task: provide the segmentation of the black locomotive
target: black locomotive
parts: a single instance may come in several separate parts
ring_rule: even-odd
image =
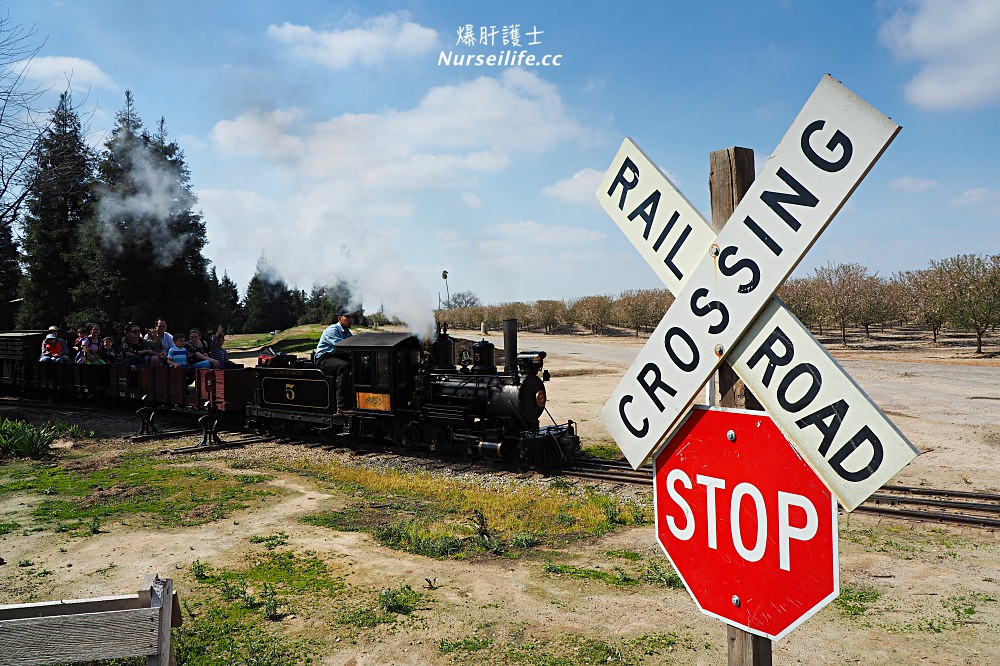
[[[150,431],[156,413],[165,409],[203,410],[213,430],[202,442],[215,441],[214,425],[223,418],[259,431],[305,435],[346,442],[380,442],[406,448],[517,461],[531,466],[558,466],[571,464],[581,445],[573,423],[540,425],[547,401],[543,351],[517,352],[517,320],[504,321],[503,370],[496,368],[494,345],[482,339],[455,359],[456,341],[443,330],[426,346],[415,336],[403,333],[362,333],[345,340],[337,347],[349,354],[352,371],[354,405],[353,414],[337,414],[335,383],[308,360],[280,354],[261,354],[256,368],[195,371],[193,386],[186,371],[178,368],[113,366],[37,363],[37,355],[44,333],[30,332],[0,333],[0,390],[66,399],[85,398],[140,407],[144,431]]]

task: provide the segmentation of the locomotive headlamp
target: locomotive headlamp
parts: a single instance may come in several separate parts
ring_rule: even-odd
[[[543,365],[543,361],[546,355],[545,351],[524,351],[517,354],[517,366],[520,371],[526,374],[536,374],[542,370]]]

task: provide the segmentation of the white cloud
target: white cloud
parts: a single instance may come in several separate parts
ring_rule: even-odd
[[[25,67],[25,78],[44,88],[51,88],[57,91],[62,91],[70,84],[74,90],[87,90],[93,88],[117,90],[118,86],[108,74],[92,61],[73,57],[57,56],[38,56],[29,61],[14,62],[10,67],[13,71]]]
[[[479,209],[481,206],[481,199],[475,194],[470,192],[466,192],[461,195],[461,200],[468,208],[473,209]]]
[[[496,225],[495,230],[499,235],[530,242],[533,247],[561,247],[569,245],[575,245],[602,240],[607,237],[604,233],[572,226],[559,224],[553,225],[544,225],[534,220],[528,220],[512,223],[503,223]]]
[[[280,160],[295,160],[303,181],[328,183],[349,178],[355,190],[410,191],[467,184],[478,174],[497,173],[509,167],[511,153],[542,152],[563,141],[583,136],[584,130],[568,116],[555,87],[531,73],[510,70],[497,79],[484,76],[461,84],[432,88],[414,109],[388,110],[380,114],[345,114],[301,128],[296,122],[301,117],[295,112],[249,112],[235,119],[218,122],[211,135],[222,150],[232,154]]]
[[[571,178],[558,181],[544,188],[543,193],[563,201],[575,203],[591,203],[595,201],[597,188],[604,174],[591,168],[585,168],[574,174]]]
[[[302,139],[287,132],[295,121],[302,117],[302,112],[297,110],[265,112],[258,110],[251,110],[232,120],[224,120],[217,123],[211,131],[211,139],[225,152],[236,155],[280,161],[285,161],[301,158],[305,151]]]
[[[996,203],[1000,203],[1000,192],[987,189],[988,188],[974,188],[961,193],[954,201],[957,205],[987,205]]]
[[[935,181],[930,179],[906,176],[895,179],[889,183],[889,189],[898,190],[906,192],[919,192],[938,188],[939,184]]]
[[[1000,101],[1000,3],[995,0],[916,0],[898,11],[881,27],[880,38],[899,58],[922,61],[922,67],[906,86],[907,99],[921,108],[940,110],[986,106]]]
[[[390,60],[396,60],[426,53],[436,48],[438,44],[438,32],[408,20],[405,14],[387,14],[365,21],[362,26],[338,30],[318,31],[308,26],[295,25],[287,22],[280,25],[272,25],[267,28],[267,36],[286,46],[294,57],[332,69],[345,69],[356,64],[371,66]]]

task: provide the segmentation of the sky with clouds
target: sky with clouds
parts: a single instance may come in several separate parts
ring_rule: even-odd
[[[472,291],[486,302],[570,298],[662,286],[595,201],[596,186],[625,136],[630,136],[708,218],[708,153],[735,144],[753,149],[758,167],[767,159],[824,73],[829,73],[904,128],[796,271],[800,276],[828,263],[858,262],[885,276],[961,253],[1000,253],[1000,175],[995,128],[1000,117],[1000,3],[993,0],[882,0],[842,3],[783,0],[775,2],[471,2],[298,0],[284,4],[262,0],[157,3],[110,0],[7,0],[1,3],[13,22],[34,27],[42,48],[27,70],[30,79],[57,94],[70,82],[95,146],[102,144],[129,89],[147,127],[164,118],[171,137],[183,147],[208,231],[207,257],[244,287],[262,254],[287,283],[306,289],[344,279],[356,285],[368,310],[382,306],[404,317],[434,307],[447,292]]]

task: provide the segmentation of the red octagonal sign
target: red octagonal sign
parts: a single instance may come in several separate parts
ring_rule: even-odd
[[[654,497],[657,538],[702,612],[759,635],[778,640],[839,595],[837,505],[831,493],[764,412],[707,408],[695,408],[673,438],[655,459]]]

